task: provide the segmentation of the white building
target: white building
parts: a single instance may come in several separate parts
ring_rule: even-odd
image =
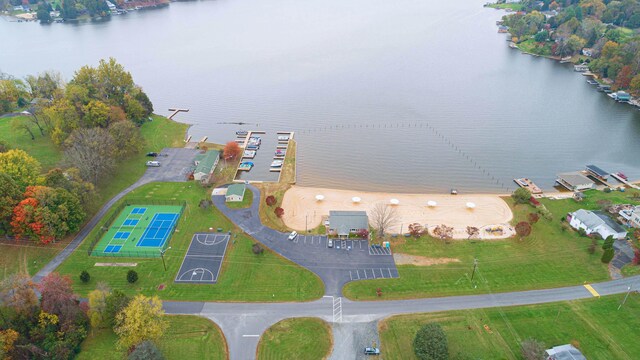
[[[620,210],[619,214],[622,218],[626,220],[628,225],[635,228],[640,228],[640,206],[637,206],[632,209],[630,209]]]
[[[558,346],[552,348],[545,351],[545,360],[586,360],[586,357],[576,348],[570,344]]]
[[[588,235],[595,233],[599,234],[604,239],[612,235],[614,239],[624,239],[627,234],[626,230],[607,215],[599,212],[594,212],[582,209],[569,213],[567,219],[570,225],[575,229],[583,229],[586,233]]]

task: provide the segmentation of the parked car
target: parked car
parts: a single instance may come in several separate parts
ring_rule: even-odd
[[[329,248],[333,248],[333,241],[332,239],[328,239],[327,245]]]
[[[151,157],[156,157],[160,155],[156,152],[148,152],[146,155],[146,156]]]
[[[380,354],[380,350],[378,348],[368,347],[364,349],[364,354],[367,355],[378,355]]]
[[[146,164],[146,166],[151,167],[157,167],[161,166],[160,162],[158,161],[147,161]]]
[[[288,240],[293,241],[298,235],[299,234],[295,231],[294,231],[290,233],[288,237]]]

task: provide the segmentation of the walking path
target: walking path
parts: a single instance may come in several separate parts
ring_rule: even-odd
[[[246,232],[278,253],[318,274],[325,283],[326,296],[317,301],[302,303],[233,303],[164,301],[163,305],[167,314],[189,314],[203,316],[217,323],[225,335],[231,360],[254,359],[259,338],[266,329],[282,319],[306,316],[318,317],[333,324],[335,346],[331,359],[363,359],[362,349],[378,339],[376,325],[378,320],[390,316],[401,314],[536,304],[589,298],[595,295],[582,285],[561,288],[505,293],[407,300],[356,302],[341,298],[341,288],[345,283],[353,280],[353,270],[368,269],[372,266],[379,266],[381,262],[395,270],[392,256],[371,256],[369,251],[334,249],[319,247],[313,242],[309,244],[288,241],[286,233],[278,232],[263,225],[259,217],[260,191],[251,185],[254,196],[252,207],[248,209],[232,210],[226,207],[223,196],[213,196],[214,204],[230,219]],[[45,276],[50,273],[73,252],[112,205],[131,191],[145,184],[155,181],[163,181],[156,175],[149,176],[147,172],[142,178],[107,202],[62,252],[33,277],[37,283]],[[630,285],[634,290],[640,286],[640,275],[591,285],[593,289],[600,296],[625,293]]]

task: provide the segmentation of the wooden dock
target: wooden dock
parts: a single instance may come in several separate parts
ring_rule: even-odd
[[[617,180],[622,183],[634,189],[640,190],[640,187],[631,183],[628,181],[624,179],[615,173],[611,173],[610,175]]]
[[[168,111],[172,112],[172,113],[169,117],[168,115],[168,119],[174,119],[172,118],[180,112],[189,112],[189,109],[170,108],[169,108]]]
[[[542,194],[543,192],[538,186],[529,179],[527,178],[520,178],[512,180],[520,187],[528,189],[531,193],[532,194]]]

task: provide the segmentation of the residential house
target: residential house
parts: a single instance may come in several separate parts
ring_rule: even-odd
[[[242,183],[231,184],[227,189],[227,191],[225,197],[225,201],[228,202],[239,202],[243,201],[245,195],[246,189],[246,184]]]
[[[574,172],[572,173],[562,173],[557,175],[556,182],[571,191],[581,191],[593,188],[595,184],[594,182],[585,176],[578,172]]]
[[[581,229],[585,231],[588,236],[594,233],[599,234],[603,239],[611,236],[615,239],[624,239],[628,232],[619,224],[612,219],[607,215],[601,212],[595,211],[590,211],[581,209],[567,215],[567,219],[570,225],[575,229]]]
[[[640,206],[635,206],[634,208],[630,209],[624,209],[619,211],[619,215],[624,219],[629,226],[636,228],[640,228]]]
[[[367,213],[364,211],[330,211],[329,216],[329,229],[328,233],[333,236],[342,237],[347,237],[351,234],[360,232],[360,231],[369,229],[369,225]]]
[[[194,180],[199,181],[206,180],[214,171],[218,163],[220,156],[220,152],[216,150],[209,150],[202,154],[197,154],[194,159],[196,167],[193,174]]]
[[[545,351],[545,360],[586,360],[586,357],[576,348],[570,344],[558,346],[552,348]]]

